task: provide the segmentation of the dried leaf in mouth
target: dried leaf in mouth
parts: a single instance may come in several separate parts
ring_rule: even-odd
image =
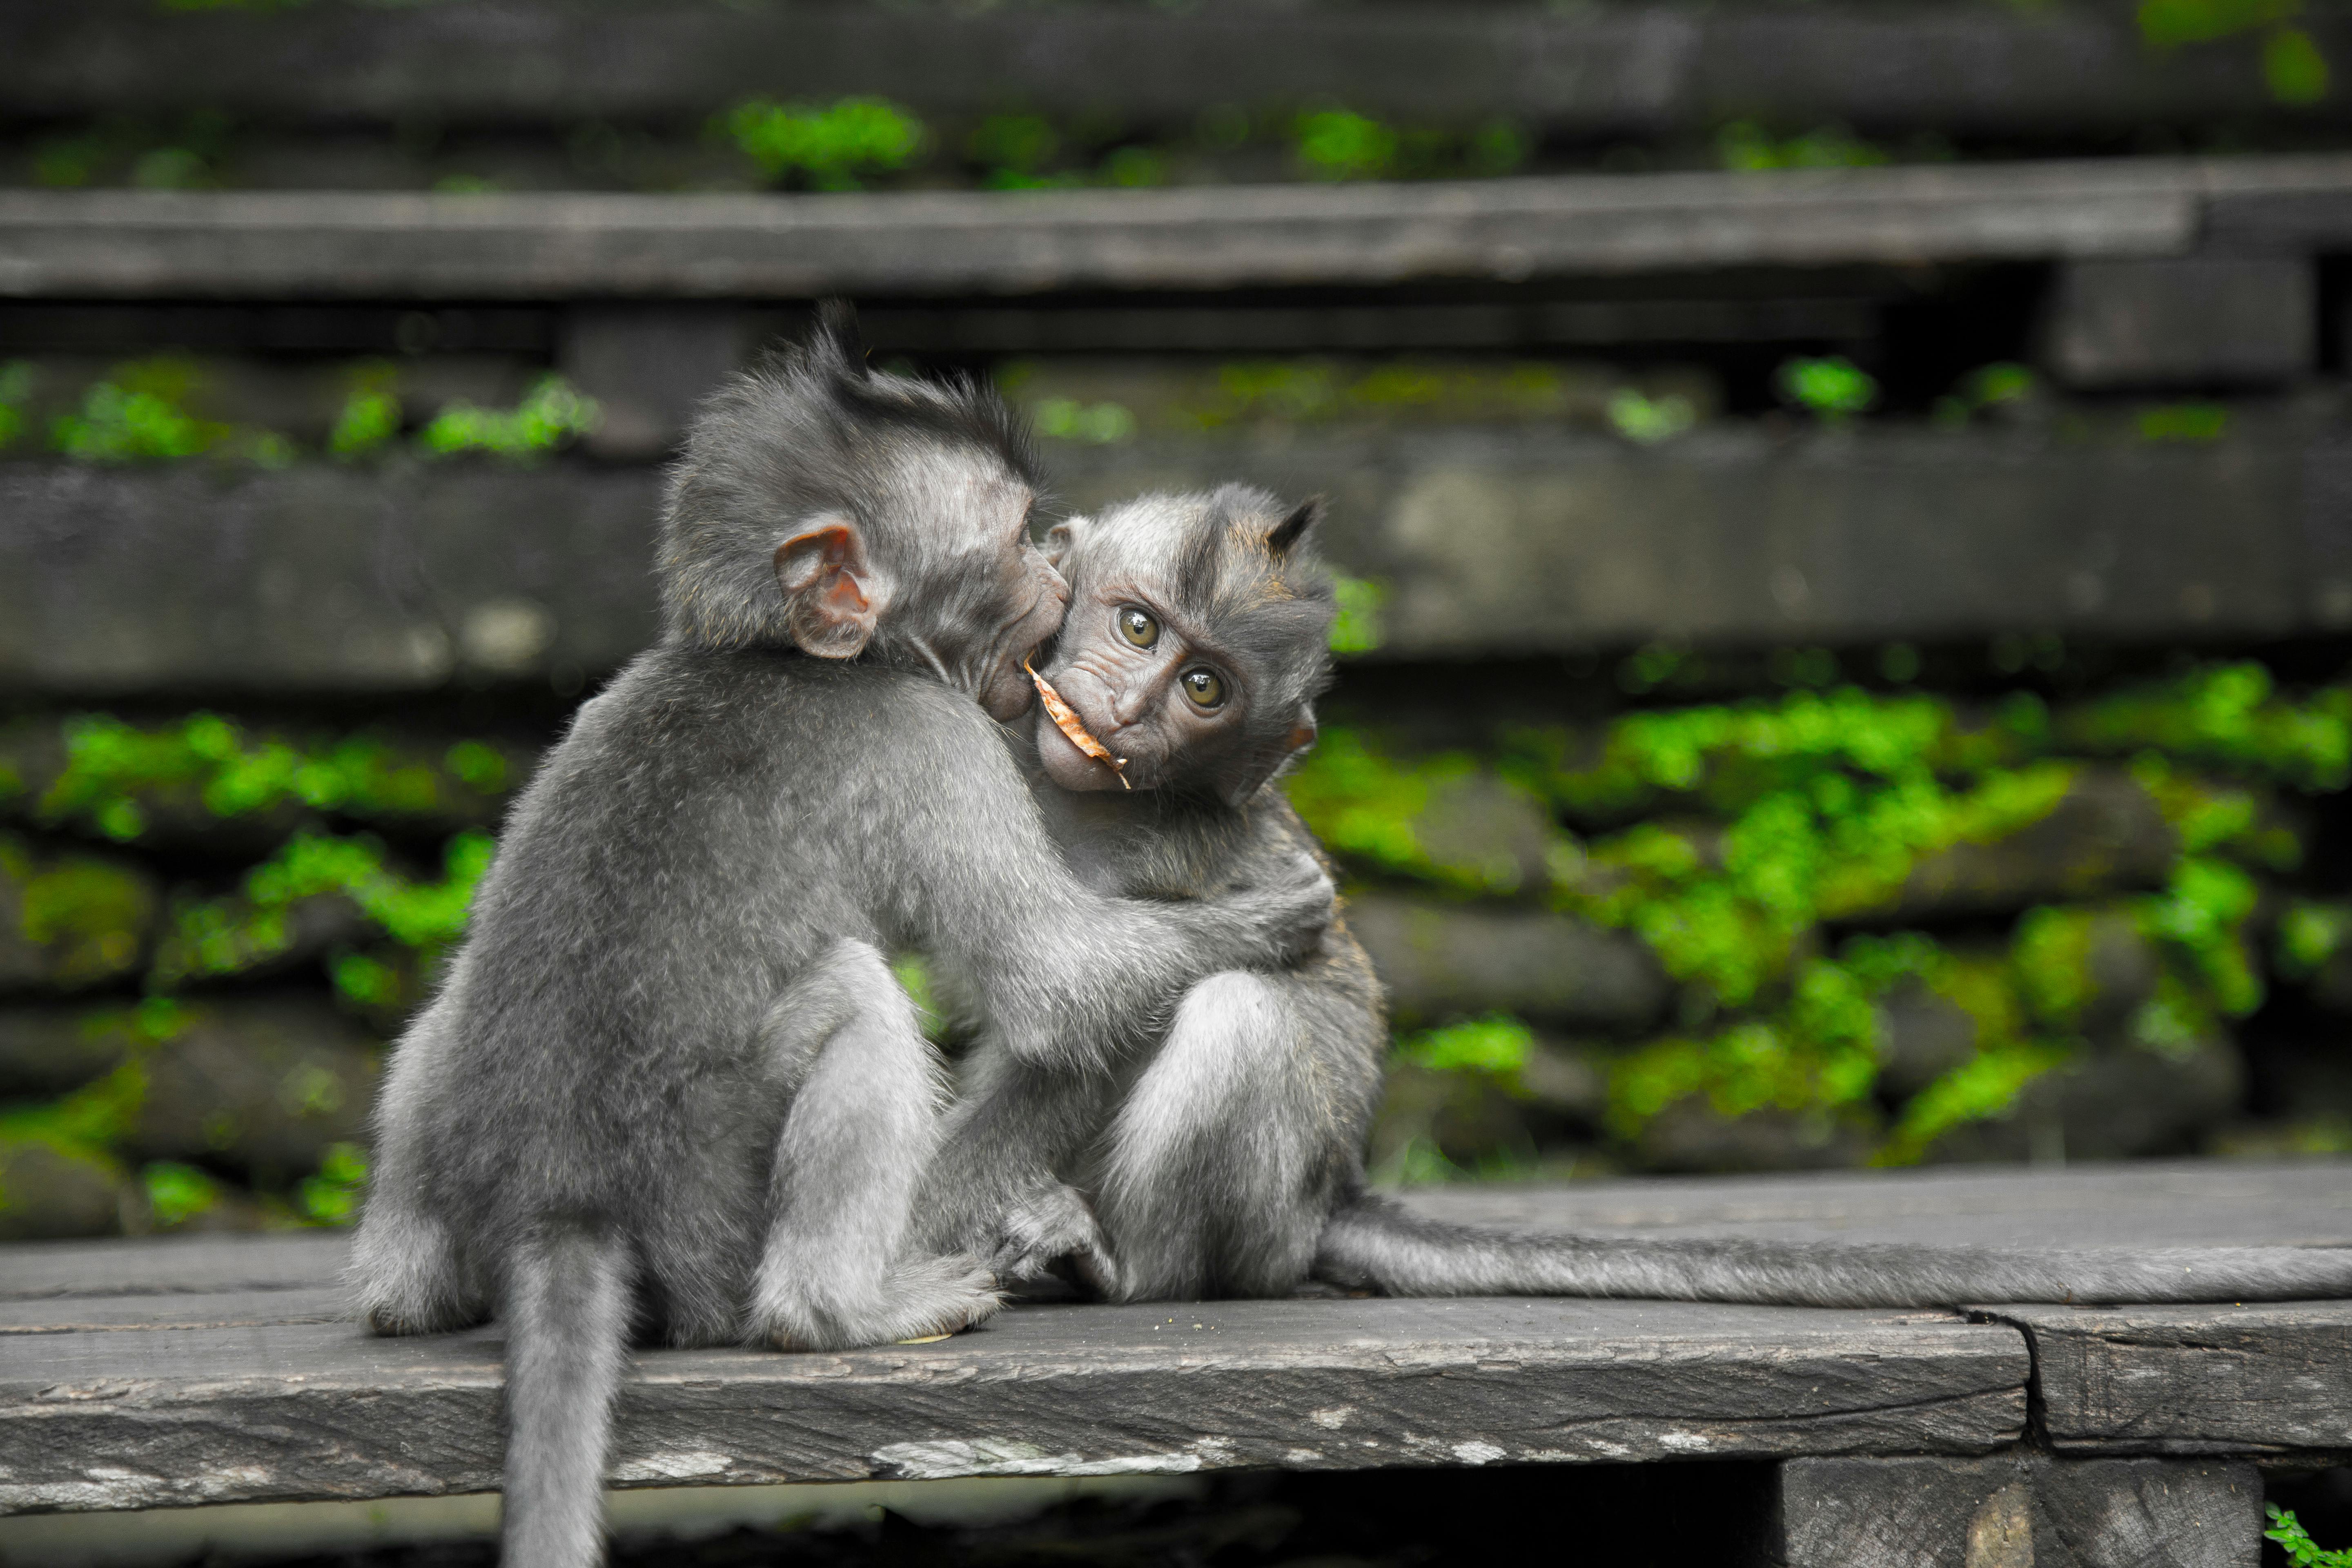
[[[1114,757],[1104,745],[1089,732],[1075,712],[1047,680],[1024,659],[1023,668],[1032,678],[1046,712],[1060,731],[1083,752],[1109,767],[1119,779],[1122,788],[1131,788],[1123,773],[1125,759]]]

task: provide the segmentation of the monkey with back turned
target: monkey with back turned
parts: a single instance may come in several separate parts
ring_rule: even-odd
[[[984,1030],[920,1204],[923,1235],[994,1257],[1000,1275],[1021,1279],[1064,1262],[1111,1300],[1286,1295],[1309,1279],[1395,1295],[1559,1294],[1851,1306],[1937,1306],[1974,1300],[2237,1300],[2352,1295],[2352,1250],[2284,1247],[2077,1250],[1516,1235],[1423,1220],[1367,1190],[1361,1153],[1389,1045],[1378,989],[1360,945],[1336,921],[1304,957],[1287,963],[1272,955],[1195,983],[1146,1049],[1117,1057],[1111,1072],[1072,1072],[1018,1055]],[[1101,891],[1173,900],[1204,897],[1315,845],[1273,778],[1314,735],[1313,700],[1328,682],[1332,590],[1311,546],[1319,506],[1285,507],[1261,490],[1230,485],[1207,495],[1148,496],[1053,530],[1046,548],[1071,587],[1070,607],[1044,673],[1118,768],[1076,746],[1044,715],[1033,724],[1035,781],[1052,828],[1078,873]]]
[[[918,944],[960,963],[1012,1058],[1070,1062],[1118,1043],[1192,979],[1314,936],[1329,912],[1329,883],[1305,856],[1228,899],[1180,905],[1103,896],[1066,872],[996,725],[1030,703],[1024,661],[1059,624],[1065,588],[1027,537],[1034,470],[1024,427],[991,394],[867,373],[843,313],[831,313],[807,346],[727,385],[705,405],[670,480],[661,531],[662,636],[581,711],[517,803],[445,985],[395,1050],[378,1114],[376,1169],[352,1266],[362,1311],[378,1332],[434,1331],[500,1315],[508,1329],[505,1561],[513,1568],[568,1568],[596,1561],[612,1404],[627,1343],[846,1346],[949,1331],[988,1314],[999,1298],[981,1261],[908,1237],[908,1201],[936,1138],[937,1065],[883,954]]]

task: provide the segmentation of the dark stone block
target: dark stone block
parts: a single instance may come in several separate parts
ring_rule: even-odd
[[[291,998],[227,1001],[195,1007],[189,1026],[145,1058],[146,1089],[124,1142],[139,1157],[229,1163],[268,1185],[314,1172],[331,1143],[364,1142],[379,1070],[379,1042],[323,1003]]]
[[[2048,326],[2047,358],[2061,380],[2084,388],[2261,386],[2284,384],[2315,370],[2319,347],[2317,267],[2309,257],[2209,256],[2180,258],[2076,261],[2061,268]]]
[[[114,1235],[121,1229],[127,1208],[135,1206],[118,1172],[94,1157],[32,1140],[0,1139],[0,1241],[40,1240]]]
[[[139,967],[157,919],[159,896],[153,876],[133,861],[86,851],[38,852],[23,840],[0,833],[0,990],[76,990],[133,973]]]
[[[1567,917],[1495,906],[1449,905],[1377,893],[1349,904],[1348,923],[1373,958],[1393,1010],[1404,1017],[1434,1021],[1454,1015],[1504,1011],[1538,1021],[1633,1028],[1654,1019],[1667,1001],[1668,983],[1649,951],[1635,939]]]

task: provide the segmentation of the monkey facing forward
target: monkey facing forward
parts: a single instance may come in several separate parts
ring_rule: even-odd
[[[1305,856],[1230,899],[1177,906],[1103,897],[1067,873],[997,726],[1030,705],[1024,661],[1058,626],[1066,589],[1027,538],[1034,469],[1024,427],[991,394],[866,372],[845,311],[831,310],[808,345],[730,384],[705,405],[667,488],[660,556],[662,637],[581,710],[518,802],[444,987],[396,1047],[378,1114],[376,1172],[353,1252],[360,1308],[378,1332],[435,1331],[500,1315],[508,1328],[505,1561],[514,1568],[575,1568],[600,1556],[602,1486],[614,1394],[628,1342],[844,1347],[953,1330],[988,1314],[999,1298],[979,1259],[908,1244],[909,1198],[937,1137],[938,1066],[883,955],[907,944],[948,953],[978,980],[980,1002],[1013,1058],[1078,1066],[1202,975],[1316,936],[1330,911],[1330,884]]]
[[[1513,1235],[1423,1220],[1367,1190],[1360,1156],[1389,1045],[1378,989],[1363,950],[1337,921],[1300,960],[1270,953],[1192,985],[1158,1037],[1106,1072],[1072,1073],[983,1031],[920,1205],[931,1239],[993,1256],[999,1275],[1017,1281],[1065,1261],[1111,1300],[1286,1295],[1309,1278],[1395,1295],[1557,1294],[1849,1306],[1940,1306],[1973,1300],[2235,1300],[2352,1295],[2352,1248],[2067,1249]],[[1320,505],[1286,508],[1261,490],[1230,485],[1207,495],[1149,496],[1054,529],[1046,551],[1071,587],[1070,607],[1045,673],[1092,738],[1120,763],[1115,772],[1042,717],[1034,727],[1040,800],[1075,869],[1102,891],[1172,900],[1209,897],[1315,845],[1272,779],[1315,732],[1312,701],[1328,682],[1332,591],[1311,545]]]

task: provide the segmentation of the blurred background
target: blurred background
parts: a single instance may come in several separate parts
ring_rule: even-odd
[[[2352,15],[2302,0],[1804,0],[859,4],[7,0],[0,31],[0,1238],[348,1222],[382,1054],[456,938],[507,802],[570,711],[652,634],[649,541],[664,463],[697,396],[831,292],[856,299],[880,363],[988,376],[1034,416],[1063,510],[1234,478],[1331,498],[1342,672],[1292,796],[1348,868],[1352,918],[1392,994],[1396,1059],[1372,1160],[1391,1182],[2352,1150],[2352,443],[2345,385],[2352,129]]]

